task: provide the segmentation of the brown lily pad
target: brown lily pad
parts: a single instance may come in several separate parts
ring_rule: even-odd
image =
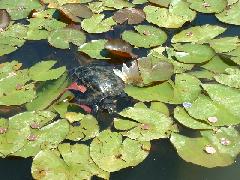
[[[127,9],[122,9],[116,12],[113,16],[114,21],[115,21],[120,24],[125,23],[123,22],[128,21],[128,24],[138,24],[144,21],[146,16],[143,10],[142,9],[130,8],[125,8]]]
[[[8,27],[8,26],[10,22],[10,16],[8,12],[4,9],[0,9],[0,31],[1,31]]]

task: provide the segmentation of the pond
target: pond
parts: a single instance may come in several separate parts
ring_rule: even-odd
[[[104,1],[86,0],[34,0],[30,2],[26,0],[1,0],[0,5],[0,164],[3,179],[92,179],[131,180],[159,179],[170,180],[214,180],[239,179],[240,151],[240,136],[239,132],[240,116],[240,71],[239,67],[240,61],[240,0],[108,0]],[[124,83],[124,87],[120,86],[120,81]]]

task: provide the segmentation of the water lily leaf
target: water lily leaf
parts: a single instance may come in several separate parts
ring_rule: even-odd
[[[68,3],[70,4],[65,4],[58,9],[63,13],[70,19],[74,22],[81,22],[81,19],[79,18],[90,18],[92,15],[93,14],[91,10],[85,5],[77,3]]]
[[[135,30],[139,33],[137,33],[133,31],[124,31],[122,35],[122,39],[137,47],[141,47],[148,48],[158,46],[162,44],[167,40],[167,36],[165,32],[158,28],[152,26],[146,25],[139,25],[135,27]]]
[[[24,146],[19,150],[17,152],[13,154],[14,156],[27,157],[34,156],[41,150],[52,149],[57,148],[58,144],[63,141],[66,137],[69,131],[69,124],[66,120],[62,119],[61,119],[45,126],[38,130],[32,131],[28,138],[28,140]]]
[[[156,60],[152,58],[142,58],[138,59],[138,65],[141,76],[144,84],[149,84],[153,82],[160,81],[165,81],[169,79],[173,74],[173,65],[170,63],[166,61],[159,61],[157,58]]]
[[[13,71],[11,72],[1,79],[0,84],[0,105],[20,105],[30,101],[35,98],[35,94],[34,85],[32,84],[26,84],[30,79],[28,75],[27,70],[22,70],[20,71],[15,72]]]
[[[225,69],[225,70],[227,74],[221,74],[214,77],[216,81],[222,84],[226,85],[230,87],[240,88],[240,70],[238,69],[234,69],[229,68]]]
[[[159,101],[167,103],[171,102],[174,96],[174,93],[172,85],[168,82],[164,82],[164,83],[155,86],[149,87],[140,87],[130,86],[126,86],[124,90],[127,94],[135,99],[142,101],[148,102],[153,101]]]
[[[27,34],[27,29],[25,25],[17,24],[10,24],[5,30],[0,32],[0,56],[5,55],[3,54],[8,54],[14,51],[19,47],[20,47],[25,43],[25,39]]]
[[[123,130],[127,131],[125,130],[132,130],[130,129],[135,128],[140,124],[138,123],[130,120],[119,118],[114,118],[114,127],[118,130],[125,131]]]
[[[109,10],[114,10],[114,8],[112,8],[104,6],[104,2],[92,2],[88,4],[88,6],[91,10],[93,13],[98,14],[104,11]]]
[[[199,79],[204,79],[213,80],[214,78],[215,73],[214,75],[214,73],[205,69],[199,69],[201,70],[197,70],[189,72],[190,75],[194,76]]]
[[[205,24],[207,25],[191,27],[178,33],[179,34],[174,35],[171,41],[172,43],[185,42],[189,42],[202,44],[211,40],[222,33],[226,30],[226,28],[214,25],[213,25]]]
[[[171,0],[147,0],[150,2],[154,4],[156,4],[160,6],[168,8],[169,4],[170,4]]]
[[[232,5],[238,2],[238,0],[226,0],[228,1],[228,5]]]
[[[190,3],[190,8],[191,8],[199,12],[206,13],[217,13],[222,12],[227,5],[227,0],[187,0],[188,3]]]
[[[180,123],[189,128],[194,129],[213,129],[213,126],[210,125],[203,121],[202,121],[195,119],[188,115],[188,113],[182,108],[178,106],[174,110],[174,118]]]
[[[31,169],[31,172],[34,179],[48,179],[55,180],[64,179],[68,179],[69,174],[68,173],[68,169],[69,169],[67,165],[57,154],[52,151],[48,150],[45,150],[41,151],[34,157]]]
[[[126,0],[102,0],[100,1],[104,2],[104,6],[117,9],[127,8],[127,7],[129,8],[134,6],[134,5]]]
[[[0,29],[1,31],[5,29],[9,24],[11,19],[10,20],[10,15],[9,14],[5,9],[1,9],[0,12]]]
[[[224,107],[235,116],[239,119],[240,115],[240,110],[239,112],[240,104],[240,94],[238,89],[233,88],[229,87],[219,84],[202,84],[203,89],[207,92],[211,99]],[[228,120],[230,117],[229,115]],[[224,111],[220,112],[223,113],[223,112]]]
[[[52,31],[63,28],[67,25],[66,24],[62,22],[55,20],[57,19],[49,18],[32,18],[28,20],[30,24],[28,25],[27,38],[29,40],[36,40],[47,39],[51,31]]]
[[[105,130],[100,133],[98,137],[94,138],[90,146],[90,155],[94,162],[102,169],[108,172],[119,171],[117,170],[131,166],[135,166],[144,160],[149,153],[150,147],[150,142],[143,142],[132,140],[128,138],[127,137],[124,141],[121,134],[114,132],[109,131],[111,130]]]
[[[31,17],[33,18],[37,18],[35,19],[40,18],[53,19],[54,15],[55,12],[56,14],[56,9],[44,9],[46,10],[41,10],[34,12],[33,11]]]
[[[116,25],[116,23],[113,19],[112,17],[104,19],[104,14],[96,14],[91,17],[92,18],[84,19],[81,23],[81,27],[86,31],[89,33],[101,33],[106,32],[110,30],[111,30],[113,25]]]
[[[240,10],[239,12],[240,5],[240,1],[239,1],[234,4],[229,7],[231,8],[224,8],[226,9],[222,12],[218,14],[216,14],[216,17],[221,21],[225,23],[237,25],[240,25]],[[217,4],[219,4],[218,2]]]
[[[80,141],[78,140],[85,141],[95,137],[97,134],[98,136],[99,130],[98,122],[93,116],[89,115],[84,115],[79,121],[75,121],[72,125],[71,127],[70,125],[70,130],[66,138],[67,139],[74,141]]]
[[[200,165],[206,167],[211,168],[219,166],[227,166],[233,163],[236,156],[239,152],[239,135],[237,131],[232,128],[221,128],[219,133],[216,134],[211,131],[203,131],[204,137],[195,138],[191,138],[181,135],[173,133],[170,139],[172,143],[175,147],[180,157],[184,159],[185,161]],[[231,142],[231,145],[224,145],[222,141],[226,139],[226,142]]]
[[[47,122],[51,120],[55,117],[55,114],[45,111],[41,111],[43,112],[27,112],[21,113],[9,118],[8,123],[7,131],[2,134],[0,134],[0,145],[1,143],[0,149],[0,153],[2,156],[6,156],[14,153],[24,146],[27,142],[27,140],[31,132],[30,131],[30,126],[32,122],[37,123],[41,127],[42,124]]]
[[[209,45],[218,53],[227,52],[229,52],[237,48],[239,44],[240,41],[239,40],[237,36],[233,37],[226,37],[217,39],[213,39],[209,41]]]
[[[79,51],[83,52],[87,54],[92,58],[101,59],[108,59],[108,58],[101,55],[101,52],[104,48],[105,44],[107,41],[108,40],[101,39],[99,40],[93,40],[87,43],[85,43],[78,48],[78,52]]]
[[[143,4],[149,1],[147,0],[133,0],[132,3],[135,4]]]
[[[211,71],[215,73],[224,73],[226,68],[229,68],[233,66],[228,65],[225,61],[218,56],[214,56],[210,61],[202,66],[200,67],[204,67],[203,68]]]
[[[55,100],[59,97],[59,96],[65,89],[68,85],[69,83],[67,79],[66,78],[66,73],[59,78],[59,79],[42,83],[37,90],[36,98],[32,101],[26,104],[26,108],[29,110],[42,110],[46,108]]]
[[[78,144],[72,145],[64,143],[65,144],[60,144],[58,148],[66,164],[70,167],[69,172],[73,179],[77,178],[78,179],[91,179],[91,177],[95,175],[102,178],[107,179],[109,179],[110,173],[103,170],[98,167],[93,161],[90,156],[89,148],[90,147],[82,144]]]
[[[58,29],[50,33],[50,34],[48,38],[48,42],[53,46],[57,48],[65,49],[69,48],[69,43],[72,43],[78,46],[82,45],[86,40],[85,34],[82,32],[81,31],[69,28],[61,28],[63,29]]]
[[[239,65],[240,65],[240,47],[237,47],[236,49],[230,52],[226,53],[226,54],[230,56],[230,60],[231,60],[235,63]],[[227,59],[229,60],[229,56]]]
[[[183,103],[184,102],[191,102],[195,100],[199,95],[201,92],[201,86],[200,88],[201,81],[197,78],[191,75],[184,73],[182,74],[177,74],[175,77],[174,95],[175,98],[179,101]]]
[[[94,0],[41,0],[41,2],[45,4],[45,6],[46,4],[48,8],[58,8],[63,5],[65,4],[72,3],[87,3],[92,1]]]
[[[167,116],[171,115],[170,114],[168,106],[164,103],[160,102],[151,102],[150,109],[154,110],[166,115]]]
[[[12,1],[6,0],[1,0],[0,3],[1,10],[2,9],[6,9],[10,15],[12,20],[16,20],[25,18],[29,15],[32,10],[41,8],[41,6],[42,6],[38,0],[30,0],[32,1],[26,0],[10,0]]]
[[[187,3],[181,0],[179,1],[173,0],[169,9],[156,7],[154,6],[146,6],[144,7],[144,11],[146,15],[146,20],[151,23],[158,25],[160,27],[173,28],[177,28],[181,27],[184,23],[188,21],[192,21],[195,18],[196,14],[194,11],[190,10]],[[178,10],[180,9],[181,11]]]
[[[66,67],[62,67],[54,69],[50,69],[56,64],[56,61],[50,60],[46,61],[42,61],[36,64],[29,69],[29,75],[32,80],[37,81],[44,81],[56,79],[60,77],[66,70]]]
[[[138,24],[144,21],[145,19],[145,13],[142,11],[144,10],[132,8],[125,8],[127,9],[122,9],[118,11],[113,15],[113,19],[118,23],[121,24],[125,22],[126,20],[128,23],[129,24]]]
[[[2,63],[0,65],[0,79],[7,77],[9,74],[10,72],[10,74],[14,72],[15,72],[21,68],[22,65],[23,64],[18,62],[14,60],[10,62]]]
[[[126,131],[120,133],[124,136],[126,136],[132,139],[140,141],[149,141],[155,139],[163,138],[167,138],[168,137],[167,133],[171,130],[173,121],[167,116],[166,115],[152,109],[148,108],[142,108],[132,107],[127,109],[126,109],[119,113],[121,116],[132,119],[134,120],[135,124],[132,128]],[[126,123],[124,119],[117,119],[119,125],[120,123],[122,124]],[[116,119],[115,119],[114,123],[115,123]]]
[[[68,110],[68,108],[70,104],[69,102],[65,102],[64,100],[55,104],[52,105],[54,106],[52,106],[55,111],[59,114],[61,118],[65,118],[66,116],[66,114]]]
[[[189,107],[185,108],[189,115],[196,119],[202,120],[212,125],[213,126],[235,125],[240,123],[240,120],[233,114],[228,109],[207,97],[208,96],[200,95],[193,103],[192,101],[191,107]]]
[[[180,44],[178,43],[173,45],[175,50],[172,55],[176,57],[178,61],[185,63],[201,63],[210,60],[215,54],[215,52],[213,50],[213,49],[206,45],[194,44],[188,43],[184,44]]]

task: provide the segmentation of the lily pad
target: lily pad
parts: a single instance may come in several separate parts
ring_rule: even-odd
[[[1,10],[2,9],[6,9],[10,15],[12,20],[16,20],[20,19],[27,18],[27,17],[30,13],[33,10],[41,8],[41,6],[42,6],[38,0],[30,0],[32,1],[26,0],[10,0],[12,1],[6,0],[1,0],[0,3]]]
[[[173,74],[173,65],[170,63],[166,61],[159,61],[158,59],[150,58],[141,58],[139,59],[138,60],[138,65],[141,76],[144,84],[149,84],[153,82],[160,81],[165,81],[169,79]]]
[[[89,33],[101,33],[106,32],[112,29],[112,26],[116,25],[116,23],[113,19],[112,17],[111,17],[104,19],[104,14],[94,14],[91,18],[85,19],[81,22],[81,27],[86,31]]]
[[[146,25],[139,25],[135,27],[135,30],[139,33],[137,33],[133,31],[124,31],[122,35],[122,39],[137,47],[141,47],[148,48],[158,46],[162,44],[167,40],[167,36],[165,32],[158,28],[152,26]]]
[[[100,1],[104,2],[104,6],[117,9],[121,9],[127,7],[125,8],[129,7],[128,8],[135,6],[134,5],[126,0],[102,0]]]
[[[99,128],[97,120],[92,116],[90,115],[84,115],[79,121],[75,121],[72,125],[71,127],[70,125],[70,130],[66,138],[67,139],[74,141],[80,141],[78,140],[85,141],[95,137],[99,132]]]
[[[230,111],[228,109],[207,97],[208,96],[200,95],[193,103],[192,101],[191,107],[189,107],[185,108],[189,115],[196,119],[202,120],[212,125],[213,126],[220,126],[229,125],[227,126],[239,124],[240,122],[239,118],[237,117]],[[211,120],[214,119],[213,121]]]
[[[210,125],[203,121],[201,121],[197,119],[195,119],[188,115],[188,114],[184,109],[180,107],[176,107],[174,110],[174,117],[178,122],[187,127],[193,129],[213,129],[213,126]]]
[[[101,51],[104,49],[105,45],[105,44],[107,41],[108,40],[101,39],[99,40],[93,40],[87,43],[85,43],[78,48],[78,52],[79,51],[83,52],[87,54],[92,58],[101,59],[108,59],[108,58],[101,55]]]
[[[61,28],[63,29],[58,29],[50,33],[49,37],[48,38],[48,42],[53,46],[57,48],[65,49],[69,48],[69,43],[73,43],[75,45],[79,46],[83,44],[86,40],[85,34],[82,32],[81,31],[69,28]]]
[[[240,1],[236,2],[236,3],[231,5],[230,8],[224,8],[226,9],[222,12],[218,14],[216,14],[216,17],[221,21],[225,23],[237,25],[240,25],[240,10],[239,12],[240,5]]]
[[[225,69],[225,70],[227,74],[221,74],[214,77],[216,80],[218,82],[225,85],[230,86],[228,87],[240,88],[240,70],[238,69],[234,69],[229,68]]]
[[[39,151],[48,149],[52,149],[57,148],[58,144],[63,141],[66,137],[69,131],[69,125],[67,121],[63,119],[54,122],[43,127],[38,130],[32,131],[30,135],[28,136],[28,140],[24,146],[15,153],[12,155],[17,156],[26,157],[35,156]]]
[[[63,13],[70,19],[74,22],[81,22],[81,19],[79,18],[90,18],[92,15],[93,14],[91,10],[85,5],[77,3],[68,3],[70,4],[65,4],[58,9]]]
[[[118,23],[121,24],[125,22],[126,20],[128,23],[129,24],[138,24],[144,21],[145,19],[145,13],[142,11],[144,10],[132,8],[125,8],[127,9],[122,9],[118,11],[113,15],[113,19]]]
[[[178,61],[185,63],[201,63],[210,60],[215,54],[214,50],[208,46],[207,45],[193,44],[189,43],[183,44],[178,44],[178,43],[173,45],[175,50],[175,51],[172,52],[171,56],[172,56],[176,57]]]
[[[181,0],[179,1],[174,0],[174,1],[170,2],[172,3],[172,6],[170,6],[170,9],[156,7],[154,6],[146,6],[144,7],[144,11],[146,15],[146,20],[151,23],[158,25],[159,27],[174,28],[178,28],[188,21],[192,21],[195,18],[196,14],[195,12],[189,9],[188,3],[185,2]],[[181,11],[177,10],[179,9],[180,6]]]
[[[203,137],[195,138],[191,138],[181,135],[173,133],[170,139],[172,143],[175,147],[180,157],[184,159],[185,161],[200,165],[206,167],[211,168],[219,166],[227,166],[233,163],[236,157],[240,150],[239,145],[239,135],[237,131],[233,128],[221,128],[217,134],[212,131],[203,131],[202,133]],[[227,142],[232,142],[229,144],[223,144],[223,140],[227,140]]]
[[[217,39],[213,39],[209,41],[209,45],[218,53],[227,52],[229,52],[235,49],[239,46],[240,42],[238,37],[234,36],[236,37],[226,37]]]
[[[132,140],[128,138],[127,137],[124,141],[122,135],[116,132],[112,132],[109,130],[105,130],[100,133],[98,137],[94,138],[90,146],[90,155],[94,162],[102,169],[108,172],[119,171],[117,170],[131,166],[135,166],[141,162],[146,158],[149,153],[150,147],[150,142],[144,142]]]
[[[201,44],[205,43],[211,40],[222,33],[226,30],[226,28],[214,25],[213,25],[205,24],[207,25],[191,27],[178,33],[179,34],[174,35],[171,41],[172,43],[185,42],[189,42]]]
[[[147,0],[150,2],[157,5],[168,8],[169,4],[170,4],[171,0]]]
[[[169,108],[168,107],[165,103],[159,102],[151,102],[150,109],[154,110],[166,115],[166,116],[170,116]]]
[[[142,108],[133,107],[126,109],[119,113],[122,117],[133,119],[135,123],[135,125],[126,131],[120,133],[124,136],[126,136],[132,139],[140,141],[149,141],[155,139],[163,138],[167,138],[168,137],[167,133],[171,130],[173,121],[167,116],[166,115],[152,109],[146,108]],[[127,123],[124,119],[115,119],[114,124],[117,120],[118,122],[118,127],[119,125]]]
[[[227,0],[187,0],[188,3],[190,3],[190,8],[191,8],[199,12],[206,13],[217,13],[222,12],[227,5]]]

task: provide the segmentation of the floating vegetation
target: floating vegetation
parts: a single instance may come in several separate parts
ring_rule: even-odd
[[[236,127],[240,124],[240,41],[238,35],[226,36],[230,24],[237,28],[240,23],[240,0],[111,0],[100,1],[84,0],[11,0],[0,0],[0,52],[1,60],[18,50],[27,42],[46,41],[54,50],[61,49],[65,52],[70,50],[82,55],[80,61],[87,57],[91,58],[91,63],[68,71],[65,66],[60,67],[53,57],[45,59],[27,68],[20,60],[9,59],[0,65],[0,113],[4,115],[0,120],[0,154],[2,158],[13,156],[33,158],[32,175],[34,179],[89,179],[94,176],[109,180],[111,172],[139,165],[151,152],[151,140],[168,139],[182,159],[188,162],[209,168],[228,166],[233,164],[240,151],[240,134]],[[210,14],[221,21],[221,25],[201,24],[195,23],[198,12]],[[112,120],[108,128],[104,127],[96,114],[103,110],[111,111]],[[125,99],[132,100],[131,108],[128,103],[118,110],[117,102]],[[186,128],[196,133],[192,136],[185,133]]]

